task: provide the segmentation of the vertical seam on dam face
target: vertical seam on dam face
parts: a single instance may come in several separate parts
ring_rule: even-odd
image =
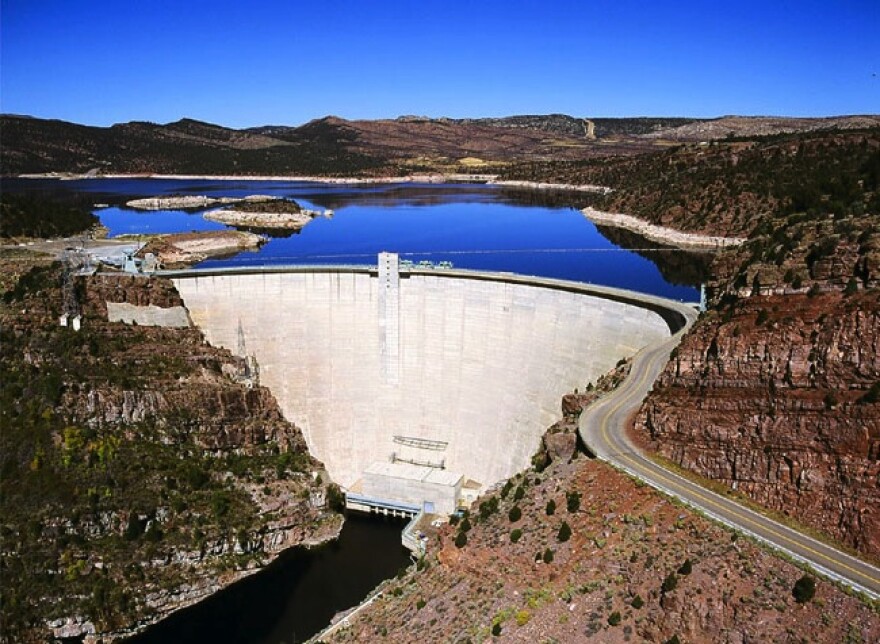
[[[333,479],[350,490],[367,472],[385,472],[389,463],[444,469],[449,486],[457,474],[485,488],[527,467],[546,428],[561,417],[560,396],[594,381],[623,358],[670,335],[668,325],[656,310],[662,300],[645,296],[645,306],[633,304],[640,295],[584,291],[572,283],[536,280],[536,284],[455,273],[410,272],[401,278],[395,255],[381,258],[378,271],[356,270],[191,273],[173,279],[195,324],[201,328],[209,342],[236,352],[240,319],[248,351],[256,355],[261,380],[275,395],[286,417],[302,429],[312,453],[325,463]],[[443,444],[443,450],[430,451],[423,446]]]

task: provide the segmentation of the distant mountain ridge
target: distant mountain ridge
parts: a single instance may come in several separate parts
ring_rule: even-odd
[[[853,129],[880,125],[880,116],[855,116],[822,118],[728,117],[713,119],[654,117],[584,119],[561,114],[459,119],[404,116],[396,119],[348,120],[330,115],[299,126],[270,125],[239,130],[188,118],[165,124],[135,121],[103,128],[21,115],[0,115],[0,171],[5,176],[29,173],[152,173],[220,175],[351,175],[382,176],[424,171],[491,170],[513,161],[583,160],[600,156],[636,154],[653,150],[671,142],[685,142],[823,129]]]

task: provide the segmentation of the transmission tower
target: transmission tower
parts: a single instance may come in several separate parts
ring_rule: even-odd
[[[73,329],[78,331],[80,327],[82,316],[81,306],[77,294],[75,276],[89,270],[89,257],[82,249],[67,249],[62,254],[62,315],[60,319],[61,326],[71,325]]]
[[[239,318],[237,332],[237,349],[236,353],[244,359],[244,365],[239,378],[250,387],[259,386],[259,366],[255,356],[247,354],[244,331]]]

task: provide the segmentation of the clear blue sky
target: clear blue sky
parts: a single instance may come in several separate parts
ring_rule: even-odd
[[[727,1],[721,0],[499,1],[273,0],[0,0],[0,111],[100,125],[131,120],[166,122],[189,117],[234,127],[300,123],[332,113],[347,118],[390,118],[405,114],[454,117],[552,113],[592,116],[768,114],[809,116],[880,112],[880,0]]]

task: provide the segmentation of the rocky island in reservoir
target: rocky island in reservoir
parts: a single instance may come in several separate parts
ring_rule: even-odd
[[[328,211],[322,212],[305,209],[294,200],[268,195],[251,195],[244,197],[214,197],[190,195],[174,195],[165,197],[154,197],[131,200],[125,203],[127,207],[140,210],[167,210],[171,209],[196,210],[218,206],[234,206],[205,212],[204,219],[240,228],[275,230],[299,230],[311,221],[315,216],[333,214]]]
[[[199,209],[219,205],[231,204],[254,197],[239,198],[235,197],[213,197],[193,195],[173,195],[164,197],[153,197],[130,200],[125,203],[126,207],[140,210]],[[275,197],[264,197],[260,196],[259,200],[272,199]]]
[[[302,228],[322,213],[315,211],[304,209],[294,200],[274,198],[259,199],[249,198],[235,204],[234,208],[228,208],[210,211],[202,215],[205,219],[237,227],[252,229],[281,230],[298,230]]]

